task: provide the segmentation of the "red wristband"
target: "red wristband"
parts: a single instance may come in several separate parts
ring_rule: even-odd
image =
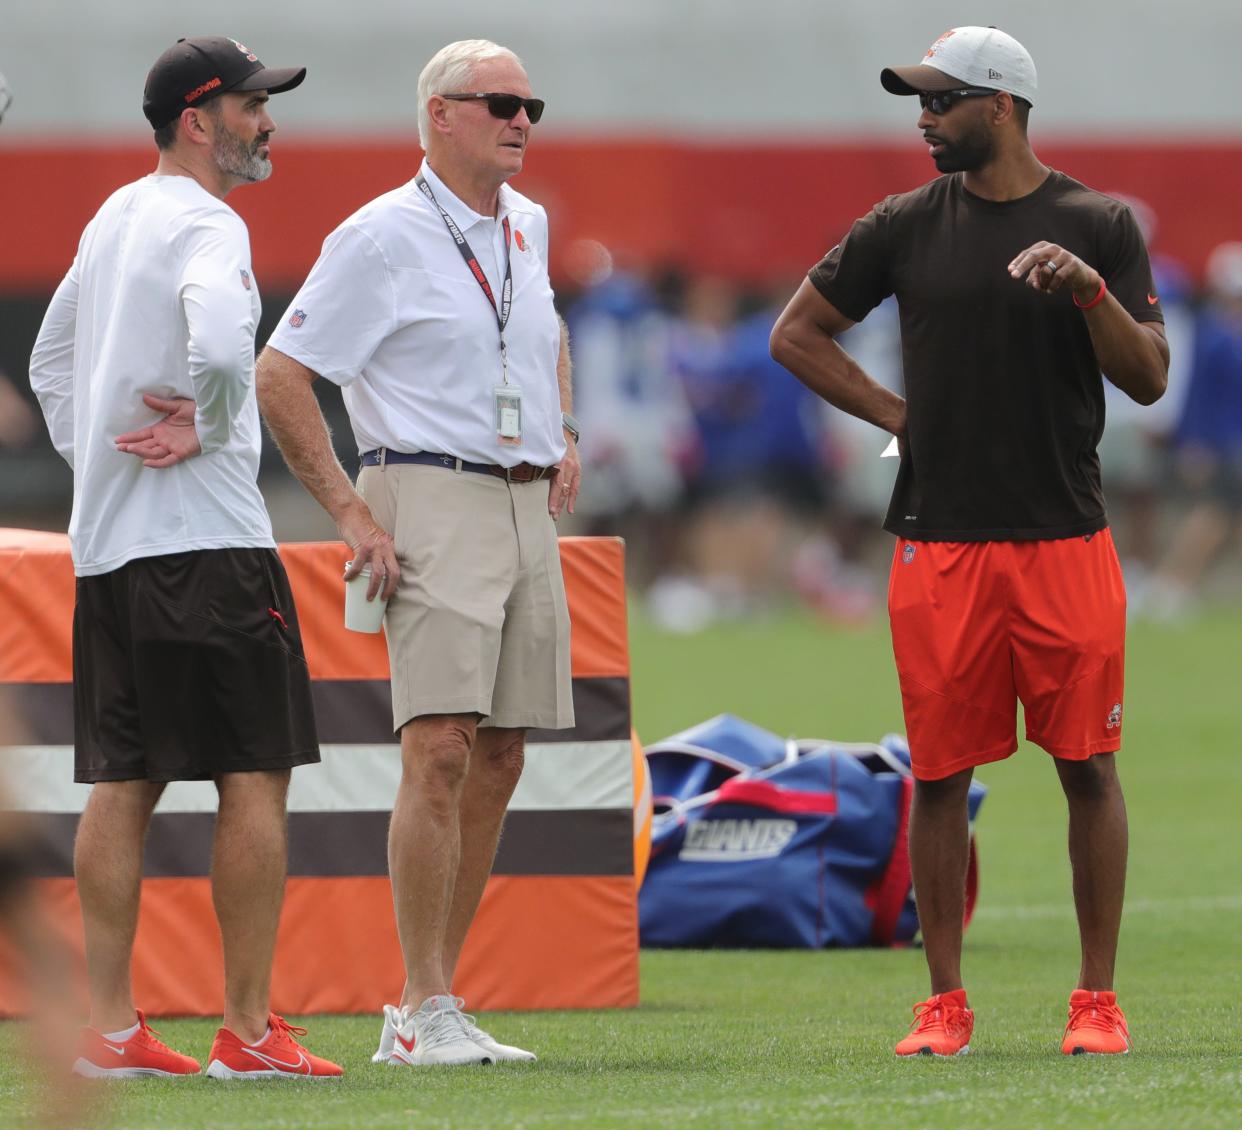
[[[1103,277],[1101,277],[1098,291],[1088,302],[1084,303],[1080,302],[1075,293],[1072,297],[1074,304],[1080,309],[1085,311],[1091,309],[1104,300],[1107,292],[1106,285]]]

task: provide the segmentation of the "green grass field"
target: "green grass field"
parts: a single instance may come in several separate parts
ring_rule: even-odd
[[[1131,815],[1131,872],[1117,984],[1135,1036],[1135,1054],[1113,1059],[1060,1056],[1059,1039],[1077,965],[1062,803],[1047,755],[1031,747],[979,774],[991,790],[980,816],[981,900],[966,942],[966,978],[977,1020],[971,1055],[961,1059],[897,1061],[891,1052],[927,982],[918,950],[887,952],[647,952],[642,961],[642,1006],[636,1011],[491,1015],[484,1022],[499,1038],[535,1048],[542,1061],[474,1070],[401,1071],[369,1064],[379,1026],[376,1018],[310,1018],[310,1046],[344,1063],[349,1074],[341,1084],[228,1086],[201,1079],[106,1086],[104,1122],[123,1127],[790,1126],[906,1127],[1035,1126],[1217,1127],[1242,1120],[1242,974],[1238,938],[1242,922],[1242,854],[1236,813],[1242,785],[1238,675],[1242,612],[1224,608],[1186,628],[1138,627],[1131,631],[1122,771]],[[644,740],[653,740],[723,710],[798,736],[867,740],[901,727],[899,699],[885,628],[840,633],[793,614],[686,638],[665,636],[637,621],[632,636],[635,719]],[[15,1025],[0,1027],[0,1126],[12,1125],[31,1105],[13,1061]],[[156,1023],[173,1045],[205,1057],[214,1027],[207,1020]]]

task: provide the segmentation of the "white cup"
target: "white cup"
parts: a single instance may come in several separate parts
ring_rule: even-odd
[[[387,600],[378,594],[374,600],[367,601],[367,591],[371,578],[371,566],[365,565],[359,574],[345,582],[345,605],[344,622],[347,629],[358,632],[374,634],[380,631],[387,604]]]

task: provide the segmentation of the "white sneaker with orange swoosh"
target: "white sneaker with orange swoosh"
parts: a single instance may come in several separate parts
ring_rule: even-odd
[[[281,1017],[272,1012],[269,1017],[269,1034],[256,1044],[247,1044],[229,1029],[220,1028],[212,1045],[206,1075],[212,1078],[229,1080],[240,1079],[283,1078],[317,1081],[339,1078],[342,1074],[341,1067],[311,1053],[295,1039],[295,1035],[306,1035],[306,1029],[290,1025]]]
[[[401,1009],[388,1005],[384,1005],[384,1019],[379,1048],[372,1058],[374,1063],[387,1063],[392,1066],[464,1065],[490,1064],[503,1057],[471,1037],[473,1032],[477,1032],[472,1019],[461,1012],[461,998],[444,995],[430,998],[417,1010]]]

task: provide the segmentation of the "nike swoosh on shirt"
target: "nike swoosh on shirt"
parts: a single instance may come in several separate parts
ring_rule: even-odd
[[[1149,305],[1155,305],[1158,301],[1158,295],[1148,294],[1147,299]]]
[[[304,1053],[299,1052],[298,1062],[290,1063],[270,1057],[252,1048],[245,1048],[247,1052],[274,1068],[281,1070],[294,1071],[307,1074],[311,1074],[310,1064]],[[305,1067],[304,1073],[300,1070]]]

